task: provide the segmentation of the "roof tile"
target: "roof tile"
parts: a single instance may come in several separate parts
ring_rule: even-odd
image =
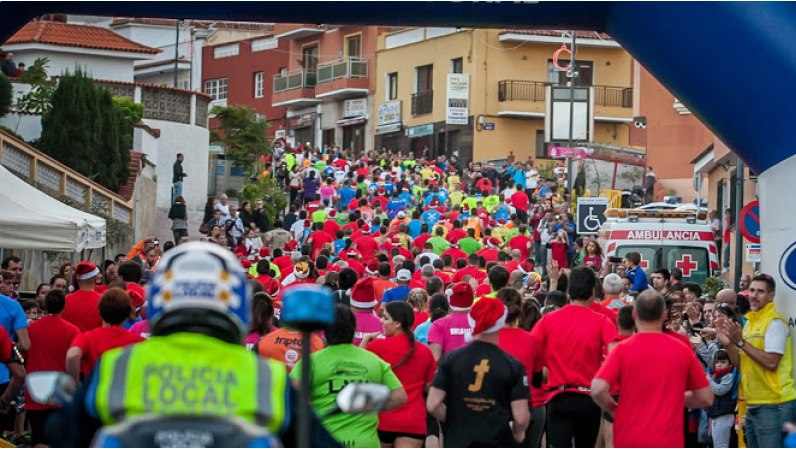
[[[109,29],[84,25],[70,24],[51,21],[33,21],[28,23],[3,44],[38,43],[95,49],[150,54],[158,54],[161,50],[143,45],[122,36]]]

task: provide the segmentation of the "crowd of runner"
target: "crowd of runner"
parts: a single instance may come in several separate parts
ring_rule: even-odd
[[[650,446],[729,447],[745,442],[751,447],[780,446],[784,422],[796,420],[796,394],[790,374],[790,341],[785,323],[773,307],[774,281],[768,276],[745,277],[739,288],[704,296],[699,285],[682,282],[682,272],[664,268],[648,274],[639,265],[639,253],[628,253],[620,264],[605,259],[601,236],[577,236],[564,187],[566,171],[556,168],[553,179],[542,179],[532,160],[520,163],[511,156],[505,167],[472,163],[461,167],[454,158],[412,159],[382,150],[356,159],[335,148],[277,150],[270,171],[289,196],[289,207],[270,218],[262,201],[234,203],[224,195],[208,199],[199,239],[229,248],[247,272],[253,292],[248,336],[243,343],[261,356],[284,362],[294,382],[300,374],[302,334],[280,323],[283,296],[295,285],[318,284],[331,288],[337,306],[335,326],[311,335],[312,406],[331,436],[347,447],[462,447],[466,446],[541,447],[643,447]],[[58,273],[37,288],[35,300],[17,301],[16,290],[24,262],[13,256],[3,261],[0,288],[0,323],[22,353],[27,371],[61,371],[85,380],[105,351],[149,339],[145,289],[163,254],[190,238],[181,221],[171,242],[148,238],[99,267],[88,261],[61,266]],[[8,438],[40,445],[57,443],[43,429],[53,408],[19,395],[20,362],[0,366],[0,405]],[[338,391],[348,382],[377,382],[393,391],[384,412],[377,414],[328,414]],[[170,216],[183,216],[184,200],[177,195]]]

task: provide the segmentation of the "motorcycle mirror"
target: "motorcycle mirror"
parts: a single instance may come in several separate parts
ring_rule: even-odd
[[[71,401],[76,388],[76,383],[72,377],[62,372],[52,371],[42,371],[28,374],[25,381],[29,393],[34,401],[42,404],[51,405],[64,405]]]
[[[383,408],[389,398],[390,392],[389,388],[385,385],[370,383],[350,383],[343,388],[338,394],[336,400],[337,406],[342,412],[351,414],[377,412]]]

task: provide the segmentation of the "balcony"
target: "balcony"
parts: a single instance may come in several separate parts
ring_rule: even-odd
[[[317,104],[321,101],[315,98],[315,87],[318,73],[301,70],[285,73],[274,75],[272,106],[277,107],[287,107],[300,108]]]
[[[551,83],[536,81],[510,80],[498,81],[498,115],[503,116],[521,118],[544,118],[547,88]],[[632,117],[633,94],[633,88],[596,85],[592,88],[595,121],[626,122]]]
[[[351,97],[367,95],[369,91],[368,66],[368,61],[357,58],[347,58],[318,65],[317,72],[316,98],[326,98],[343,99]]]
[[[299,39],[322,34],[326,31],[326,27],[322,26],[305,24],[301,24],[274,36],[276,39]]]
[[[417,115],[428,114],[432,112],[433,108],[433,91],[423,91],[412,94],[411,101],[411,111],[412,115]]]

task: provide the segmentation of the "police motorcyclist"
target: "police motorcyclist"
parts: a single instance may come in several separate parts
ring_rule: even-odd
[[[55,415],[47,430],[54,443],[64,447],[87,447],[97,429],[147,413],[166,415],[238,416],[252,423],[266,428],[279,437],[286,447],[295,446],[296,395],[288,380],[285,365],[262,358],[242,346],[249,307],[249,287],[242,266],[228,250],[210,243],[190,242],[176,247],[166,254],[152,280],[148,294],[148,310],[152,337],[144,342],[104,353],[88,383],[79,389],[72,403]],[[339,446],[314,416],[311,446]]]

